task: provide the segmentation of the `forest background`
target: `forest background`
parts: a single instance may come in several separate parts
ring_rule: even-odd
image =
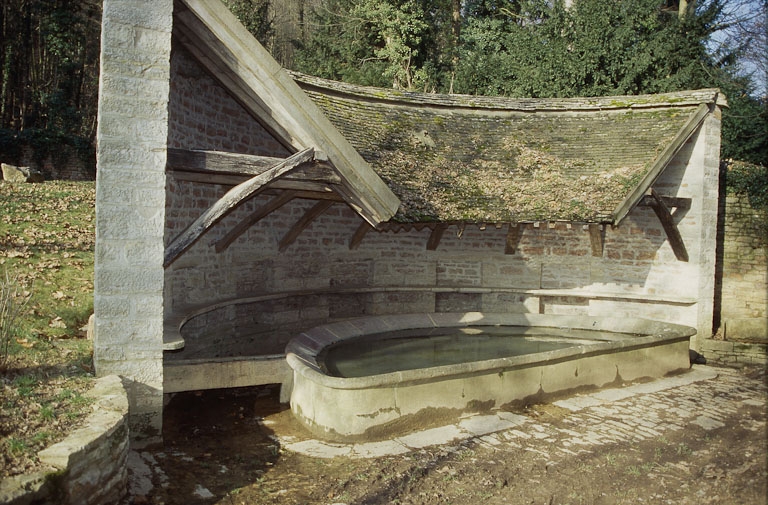
[[[228,6],[284,67],[312,75],[358,84],[391,87],[412,91],[538,98],[656,93],[718,86],[726,95],[730,107],[724,111],[722,158],[740,160],[760,165],[758,177],[764,180],[768,157],[768,100],[765,93],[768,76],[767,0],[296,0],[225,0]],[[13,159],[24,145],[32,146],[40,159],[59,153],[61,145],[72,145],[95,170],[94,156],[98,87],[101,2],[96,0],[0,0],[0,154]]]

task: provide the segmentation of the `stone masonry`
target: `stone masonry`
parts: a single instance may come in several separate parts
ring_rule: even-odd
[[[168,117],[169,71],[173,0],[104,0],[103,9],[101,72],[97,141],[97,227],[95,261],[95,320],[94,355],[98,375],[117,374],[129,381],[130,416],[131,432],[136,443],[158,441],[162,420],[163,267],[165,204],[165,171]]]

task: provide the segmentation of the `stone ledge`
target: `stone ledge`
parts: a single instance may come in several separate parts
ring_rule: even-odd
[[[42,463],[51,467],[51,471],[19,476],[3,480],[0,484],[0,505],[52,504],[103,505],[117,503],[124,497],[127,490],[127,469],[125,464],[129,448],[129,433],[127,421],[128,409],[128,399],[120,377],[113,375],[96,379],[94,386],[85,396],[95,399],[93,406],[94,412],[87,417],[82,427],[74,431],[62,441],[37,453]]]

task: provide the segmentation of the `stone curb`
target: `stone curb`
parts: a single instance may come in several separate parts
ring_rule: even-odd
[[[291,437],[278,437],[282,448],[288,451],[312,457],[323,458],[331,458],[339,456],[354,458],[371,458],[397,455],[432,446],[454,443],[515,429],[530,421],[527,417],[507,412],[496,412],[491,414],[476,414],[463,417],[457,423],[415,432],[387,441],[353,444],[332,443],[314,439],[298,441]],[[697,382],[715,379],[719,374],[712,368],[695,366],[686,374],[657,379],[651,382],[634,384],[626,387],[603,389],[590,394],[580,395],[554,402],[556,406],[576,412],[583,409],[601,405],[643,394],[654,393],[691,384]]]

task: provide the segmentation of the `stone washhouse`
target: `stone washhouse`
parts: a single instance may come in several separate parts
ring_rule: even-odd
[[[721,107],[726,99],[713,89],[644,96],[566,99],[516,99],[411,93],[354,86],[286,72],[218,0],[104,0],[98,138],[94,359],[98,375],[122,375],[129,391],[132,434],[136,445],[159,440],[165,392],[291,382],[283,352],[288,341],[301,330],[332,321],[366,315],[464,311],[639,317],[696,327],[692,349],[712,335]]]

